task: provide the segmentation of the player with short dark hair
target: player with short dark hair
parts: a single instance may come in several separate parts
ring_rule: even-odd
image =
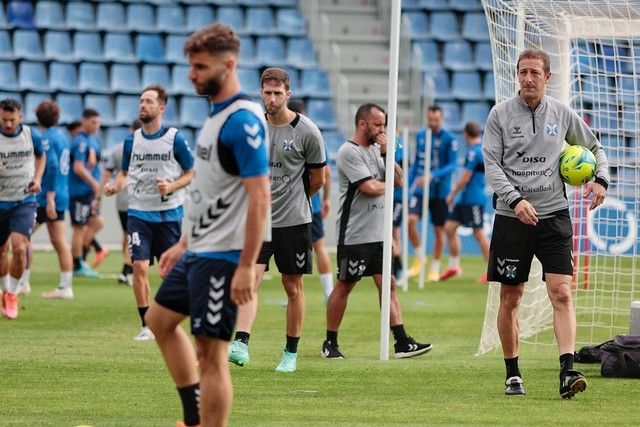
[[[18,318],[18,293],[20,281],[26,265],[29,240],[33,230],[36,208],[36,194],[40,192],[42,179],[45,167],[46,156],[39,133],[28,126],[21,124],[22,116],[20,103],[12,98],[0,100],[0,166],[0,228],[0,279],[2,287],[2,316],[11,319]],[[13,253],[9,262],[9,248]]]
[[[491,240],[487,272],[488,280],[501,283],[500,300],[497,321],[506,369],[506,395],[525,395],[522,378],[518,365],[519,347],[519,331],[517,311],[524,292],[524,284],[528,279],[533,255],[540,260],[547,289],[554,313],[554,331],[560,356],[560,394],[562,398],[571,398],[586,388],[586,380],[583,374],[573,369],[573,357],[575,349],[576,319],[572,301],[572,277],[574,270],[572,252],[572,228],[565,188],[558,169],[559,157],[566,143],[583,145],[593,152],[597,160],[595,182],[588,184],[585,196],[592,196],[590,209],[594,209],[605,200],[609,179],[608,162],[602,146],[582,118],[568,106],[544,94],[551,75],[549,56],[545,51],[528,48],[520,53],[516,67],[520,90],[515,96],[493,107],[487,120],[483,143],[483,153],[486,177],[494,191],[494,205],[496,213]]]
[[[337,281],[327,303],[327,324],[326,339],[322,346],[322,354],[324,358],[340,359],[344,357],[339,348],[337,334],[347,305],[348,297],[358,281],[365,276],[372,276],[380,295],[382,286],[385,189],[385,162],[387,139],[385,132],[386,120],[386,112],[377,104],[363,104],[357,111],[356,129],[351,139],[343,144],[339,149],[336,162],[338,172],[340,199],[337,223],[338,251],[337,255],[338,271]],[[426,353],[432,349],[431,344],[421,344],[406,334],[397,293],[395,277],[391,278],[391,291],[390,324],[395,340],[395,358],[407,358]],[[395,186],[402,186],[402,175],[401,170],[396,163]]]

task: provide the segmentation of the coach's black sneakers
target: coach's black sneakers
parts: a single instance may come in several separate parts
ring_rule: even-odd
[[[428,343],[424,344],[416,342],[414,339],[407,335],[407,339],[402,342],[396,342],[394,346],[395,354],[395,358],[408,358],[420,355],[428,352],[432,349],[432,345]]]
[[[323,342],[321,354],[324,358],[335,359],[344,359],[343,355],[338,348],[338,344],[332,341],[326,340]]]
[[[505,391],[505,395],[514,396],[521,395],[525,395],[525,391],[523,385],[523,381],[521,377],[517,376],[514,376],[507,379],[505,383],[506,385]]]
[[[586,379],[582,373],[574,370],[570,370],[563,374],[560,375],[560,385],[559,390],[560,394],[563,399],[570,399],[576,394],[585,390],[587,385]]]

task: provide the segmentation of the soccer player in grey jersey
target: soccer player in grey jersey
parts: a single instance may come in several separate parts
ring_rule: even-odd
[[[575,348],[576,320],[572,302],[571,282],[573,271],[572,248],[572,229],[565,189],[558,170],[558,161],[565,143],[583,145],[595,154],[597,160],[596,181],[587,185],[587,196],[592,195],[591,210],[603,203],[609,182],[608,163],[601,145],[583,120],[569,107],[546,95],[545,90],[551,76],[549,55],[542,50],[528,49],[519,54],[517,72],[520,88],[519,93],[510,99],[495,106],[489,114],[484,136],[483,151],[486,177],[493,189],[496,214],[491,241],[487,273],[488,280],[501,282],[500,303],[497,322],[506,366],[506,395],[525,395],[518,363],[518,329],[517,311],[529,273],[533,255],[537,256],[542,265],[548,293],[554,312],[554,331],[560,353],[560,396],[569,399],[586,388],[586,380],[580,372],[573,370],[573,356]]]
[[[359,107],[355,117],[356,130],[352,138],[340,147],[336,161],[338,173],[340,201],[337,224],[338,236],[338,278],[327,304],[327,324],[326,339],[322,346],[322,355],[326,358],[340,359],[344,357],[338,347],[337,333],[346,308],[348,297],[356,284],[363,276],[372,276],[380,294],[382,283],[384,225],[385,160],[387,140],[385,132],[386,113],[380,106],[373,104],[365,104]],[[390,324],[395,340],[395,358],[405,358],[419,355],[431,351],[431,344],[420,344],[406,334],[404,327],[397,293],[395,279],[392,275],[391,288]],[[402,186],[400,168],[396,165],[395,186]]]
[[[283,69],[269,68],[263,72],[261,79],[261,94],[267,113],[268,128],[271,142],[270,153],[272,228],[272,241],[263,244],[257,263],[258,283],[268,268],[270,257],[274,256],[288,300],[286,316],[286,345],[280,362],[276,368],[276,372],[294,372],[297,367],[297,347],[301,332],[305,308],[302,275],[312,273],[311,238],[311,226],[312,218],[309,197],[316,193],[324,184],[326,161],[323,142],[319,129],[307,117],[291,111],[286,104],[291,94],[288,75]],[[249,362],[248,343],[251,329],[257,313],[257,297],[246,305],[239,307],[236,336],[229,353],[230,361],[242,366]]]

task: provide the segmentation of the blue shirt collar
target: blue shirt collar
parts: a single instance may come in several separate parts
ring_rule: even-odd
[[[211,117],[219,112],[228,106],[233,102],[240,98],[247,98],[247,95],[241,92],[240,92],[227,99],[218,103],[212,103],[210,107],[210,112],[209,116]]]
[[[160,137],[164,135],[168,130],[165,126],[161,126],[159,130],[155,133],[151,134],[146,134],[142,128],[141,127],[141,132],[143,136],[147,139],[155,139]]]

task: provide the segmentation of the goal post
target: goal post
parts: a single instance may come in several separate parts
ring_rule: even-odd
[[[640,246],[638,235],[640,206],[638,185],[640,175],[640,0],[482,0],[492,45],[496,103],[502,102],[517,93],[516,61],[519,54],[524,48],[540,48],[550,54],[552,76],[546,93],[571,106],[589,125],[599,138],[607,154],[611,171],[611,180],[607,197],[602,206],[590,212],[584,202],[581,188],[567,186],[567,196],[574,225],[574,258],[576,265],[574,301],[578,326],[577,345],[598,343],[628,331],[630,302],[640,299]],[[546,288],[541,279],[541,270],[538,263],[533,268],[519,312],[522,340],[537,345],[554,345],[551,305],[547,302]],[[499,346],[496,319],[499,302],[499,284],[490,284],[488,293],[481,341],[477,353],[481,354]]]

